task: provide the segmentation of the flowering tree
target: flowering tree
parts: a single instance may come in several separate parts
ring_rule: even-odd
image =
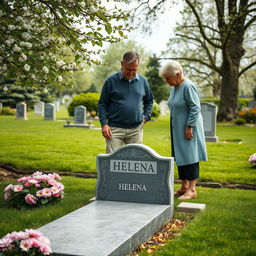
[[[19,84],[26,85],[40,86],[65,84],[68,79],[74,70],[82,69],[81,62],[88,64],[96,61],[92,56],[98,53],[92,46],[102,46],[104,42],[116,42],[126,35],[122,31],[129,31],[128,25],[122,25],[117,22],[128,19],[123,11],[119,9],[108,10],[102,5],[101,0],[9,0],[0,0],[0,74],[7,79],[14,79]]]

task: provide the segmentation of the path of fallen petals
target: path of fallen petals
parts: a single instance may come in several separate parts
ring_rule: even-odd
[[[145,243],[141,244],[133,254],[129,254],[128,256],[139,256],[140,251],[146,251],[149,255],[151,254],[159,248],[163,246],[168,242],[174,239],[178,236],[180,235],[182,229],[183,229],[187,222],[193,219],[194,215],[186,214],[181,214],[179,215],[183,217],[179,219],[177,218],[173,218],[172,220],[162,227],[161,231],[157,233],[145,242]]]

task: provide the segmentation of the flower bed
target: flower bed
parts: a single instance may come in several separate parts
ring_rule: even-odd
[[[18,179],[19,184],[16,185],[10,184],[4,189],[4,199],[9,201],[11,205],[20,209],[32,207],[46,204],[51,201],[54,201],[58,199],[62,199],[64,196],[64,185],[56,180],[62,179],[59,175],[54,173],[50,174],[44,174],[41,172],[36,172],[30,176],[26,176]]]
[[[17,232],[15,231],[6,235],[1,239],[0,240],[0,255],[8,256],[11,255],[21,256],[22,255],[38,256],[43,255],[50,255],[52,252],[49,239],[45,237],[38,231],[31,229],[27,229],[24,231]]]

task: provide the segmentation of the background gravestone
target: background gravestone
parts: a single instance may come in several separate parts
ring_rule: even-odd
[[[74,109],[74,120],[75,124],[85,124],[86,122],[86,107],[79,105],[81,106],[76,106]]]
[[[55,105],[51,103],[47,103],[46,105],[45,103],[44,114],[44,120],[53,120],[53,122],[56,118],[55,111]]]
[[[26,103],[22,102],[17,104],[16,105],[16,119],[18,119],[27,120],[27,107]]]
[[[37,115],[44,115],[44,104],[45,106],[44,102],[37,102],[34,106],[34,114]]]
[[[53,103],[55,107],[55,111],[59,112],[60,108],[60,101],[58,100],[54,101]]]
[[[2,105],[4,104],[0,103],[0,109],[4,106]]]
[[[169,110],[167,101],[163,100],[159,103],[160,111],[160,115],[166,115],[167,114]]]
[[[155,204],[173,204],[173,159],[168,157],[162,157],[150,148],[144,145],[138,144],[129,144],[111,154],[101,154],[97,156],[97,167],[98,175],[96,195],[96,200],[103,200],[129,202],[133,202]]]
[[[203,119],[203,121],[205,136],[206,141],[213,142],[218,142],[218,137],[216,136],[216,132],[217,114],[217,106],[211,103],[203,102],[201,104],[201,111]]]
[[[251,108],[255,108],[256,106],[256,100],[255,99],[248,102],[248,107]]]

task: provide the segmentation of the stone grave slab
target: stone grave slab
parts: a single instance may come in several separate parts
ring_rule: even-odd
[[[205,135],[205,140],[209,142],[218,142],[218,138],[216,135],[217,114],[217,106],[214,104],[206,102],[202,102],[201,105],[201,113],[203,118],[203,122]]]
[[[193,203],[184,202],[180,203],[177,207],[176,210],[180,212],[188,212],[192,213],[205,210],[206,206],[206,204]]]
[[[27,119],[27,107],[26,103],[22,102],[21,102],[17,104],[16,105],[16,119],[28,120]]]
[[[138,245],[144,242],[155,233],[159,231],[161,227],[171,219],[173,215],[174,198],[173,185],[173,158],[169,157],[162,157],[150,148],[144,145],[138,144],[131,144],[123,147],[112,154],[102,154],[97,156],[98,178],[96,192],[96,201],[44,226],[38,229],[50,239],[53,251],[53,255],[96,256],[124,256],[134,251]],[[158,196],[153,194],[158,192]]]
[[[96,201],[71,213],[40,228],[39,231],[49,238],[51,242],[51,246],[54,253],[53,255],[92,256],[122,256],[132,252],[139,245],[144,242],[155,233],[160,230],[161,226],[169,221],[173,215],[173,208],[169,205],[146,204],[108,201]]]

